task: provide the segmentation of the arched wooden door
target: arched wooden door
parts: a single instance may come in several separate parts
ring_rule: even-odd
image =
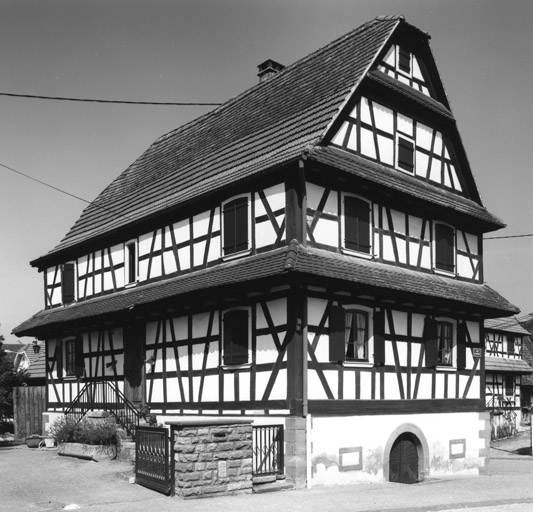
[[[419,472],[418,463],[418,452],[415,438],[411,434],[405,433],[397,438],[392,447],[389,460],[390,467],[389,470],[389,480],[392,482],[411,484],[418,482],[418,476]]]

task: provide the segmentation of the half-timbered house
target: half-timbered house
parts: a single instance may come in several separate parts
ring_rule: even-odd
[[[533,369],[523,357],[525,341],[529,334],[514,317],[506,318],[488,319],[484,321],[486,350],[485,365],[486,397],[486,405],[491,415],[492,430],[491,435],[492,440],[514,435],[523,423],[529,423],[530,419],[529,410],[532,402],[528,392],[522,391],[522,380],[526,377],[531,376]]]
[[[57,247],[31,263],[44,275],[45,309],[15,328],[17,335],[31,335],[47,340],[48,414],[64,412],[88,383],[104,383],[130,405],[148,404],[161,422],[183,416],[248,416],[257,424],[282,424],[285,428],[285,475],[298,486],[382,479],[412,483],[441,472],[484,471],[491,426],[485,404],[483,320],[515,314],[518,310],[484,282],[482,236],[505,225],[482,204],[429,44],[429,36],[399,17],[378,17],[286,68],[267,60],[270,76],[211,112],[159,138],[88,206]]]

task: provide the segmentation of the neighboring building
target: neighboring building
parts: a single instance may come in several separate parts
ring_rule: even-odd
[[[523,338],[522,358],[533,368],[533,314],[529,314],[518,317],[517,320],[521,326],[528,331],[528,335]],[[533,373],[522,376],[521,388],[524,406],[522,410],[523,417],[527,417],[528,412],[531,414],[531,405],[533,405]],[[529,411],[526,411],[528,405],[530,406]],[[531,417],[528,421],[531,422]]]
[[[491,439],[497,439],[513,435],[522,424],[529,424],[530,420],[529,411],[531,404],[531,395],[527,386],[523,390],[522,385],[523,377],[530,377],[533,369],[523,357],[525,341],[529,336],[529,332],[521,326],[517,319],[513,318],[485,319],[485,364],[486,402],[487,408],[491,413],[492,430]]]
[[[406,23],[403,17],[379,17],[286,68],[268,63],[268,78],[204,116],[161,137],[89,205],[57,247],[31,263],[44,274],[45,308],[13,331],[47,340],[48,414],[64,412],[85,385],[118,388],[132,405],[148,404],[161,422],[183,416],[249,416],[257,424],[285,425],[285,475],[298,486],[382,479],[412,483],[443,472],[484,472],[490,437],[490,420],[485,408],[483,369],[483,320],[513,315],[519,310],[484,283],[482,235],[505,226],[483,206],[425,33]]]
[[[15,353],[14,366],[15,371],[25,371],[28,376],[27,385],[33,386],[44,385],[46,384],[46,356],[44,344],[42,341],[34,340],[34,342],[24,345]]]

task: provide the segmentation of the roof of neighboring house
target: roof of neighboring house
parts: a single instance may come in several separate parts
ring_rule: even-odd
[[[497,318],[487,319],[484,321],[484,325],[485,329],[488,329],[501,331],[528,336],[530,333],[524,328],[523,328],[515,317],[511,317],[509,318]]]
[[[343,255],[324,250],[304,247],[293,240],[289,245],[279,249],[226,262],[201,271],[197,271],[169,279],[139,286],[112,294],[87,300],[64,307],[41,311],[14,329],[16,335],[38,335],[43,328],[51,328],[64,322],[72,322],[129,310],[138,307],[185,294],[223,286],[273,278],[290,272],[308,276],[313,283],[319,278],[338,279],[346,283],[364,285],[368,292],[390,296],[395,293],[401,293],[404,300],[422,300],[427,303],[428,297],[451,306],[473,309],[486,317],[518,313],[518,309],[487,285],[461,281],[429,273],[425,273],[355,257]]]
[[[297,160],[305,150],[320,144],[348,100],[366,77],[373,83],[379,81],[389,88],[399,87],[377,71],[369,76],[370,69],[400,26],[427,46],[428,36],[405,22],[401,16],[384,16],[370,21],[284,69],[272,77],[259,83],[207,114],[159,138],[88,206],[71,229],[55,248],[46,255],[33,261],[32,265],[42,267],[79,244],[116,233],[127,225],[133,225],[183,206],[195,199],[282,164]],[[469,169],[465,168],[470,194],[476,200],[456,200],[463,208],[463,212],[484,217],[487,222],[483,229],[492,230],[504,226],[501,221],[487,212],[481,202]],[[409,98],[424,103],[442,116],[452,118],[444,92],[439,93],[439,102],[410,91]],[[393,169],[383,167],[382,172],[398,184],[401,180]],[[419,194],[417,180],[411,177],[409,185]],[[452,210],[454,201],[448,197],[444,204]],[[458,139],[457,150],[463,147]]]
[[[513,359],[485,356],[485,370],[493,372],[508,372],[513,373],[528,374],[533,372],[533,368],[525,361],[518,359]]]

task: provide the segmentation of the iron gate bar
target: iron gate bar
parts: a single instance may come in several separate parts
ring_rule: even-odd
[[[264,425],[260,426],[253,426],[253,462],[252,471],[254,477],[276,475],[282,475],[284,470],[284,429],[283,425]]]
[[[167,494],[173,494],[174,487],[173,482],[174,479],[170,457],[171,452],[170,447],[170,436],[167,428],[163,427],[138,427],[136,433],[136,460],[135,464],[136,482],[151,489]]]

